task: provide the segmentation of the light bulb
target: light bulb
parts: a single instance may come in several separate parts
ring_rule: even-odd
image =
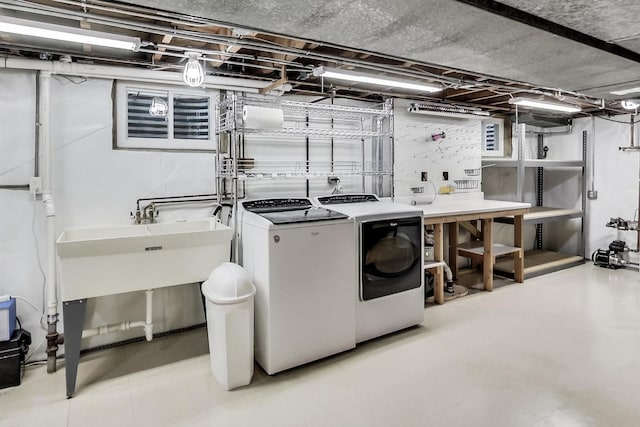
[[[632,99],[634,100],[628,99],[630,100],[621,100],[620,102],[621,106],[625,109],[632,110],[638,109],[640,106],[640,100],[638,100]]]
[[[188,86],[193,87],[201,86],[204,81],[204,72],[203,68],[198,59],[199,55],[195,53],[188,53],[189,60],[185,66],[183,73],[183,80]]]
[[[166,117],[168,112],[168,105],[166,101],[161,98],[157,97],[153,97],[151,104],[149,108],[149,115],[156,117]]]

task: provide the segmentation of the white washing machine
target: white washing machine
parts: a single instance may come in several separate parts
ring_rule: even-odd
[[[356,342],[360,342],[422,323],[424,319],[423,262],[423,210],[406,205],[380,200],[374,194],[340,194],[315,198],[315,204],[343,213],[354,219],[354,229],[358,258],[358,276],[356,280]]]
[[[269,375],[356,347],[355,316],[356,299],[352,288],[357,276],[356,242],[353,238],[353,220],[333,210],[316,207],[306,198],[284,198],[248,201],[242,202],[239,216],[242,264],[251,274],[257,288],[255,299],[255,359]]]

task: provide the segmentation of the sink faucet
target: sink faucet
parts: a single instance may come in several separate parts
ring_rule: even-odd
[[[155,223],[155,218],[159,215],[158,211],[156,211],[154,202],[150,202],[143,210],[143,214],[141,219],[143,223],[147,222],[148,223]]]
[[[155,223],[155,218],[160,214],[155,208],[155,203],[151,202],[141,210],[138,204],[135,214],[130,213],[131,218],[133,219],[135,224],[140,224]]]

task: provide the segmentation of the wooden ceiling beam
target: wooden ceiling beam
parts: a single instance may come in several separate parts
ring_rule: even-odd
[[[152,58],[152,61],[155,63],[159,61],[163,55],[161,53],[166,51],[166,47],[159,47],[158,49],[158,53],[155,53]],[[161,44],[169,44],[173,38],[173,36],[171,35],[164,35],[161,40]]]
[[[83,19],[79,21],[79,24],[82,29],[91,30],[91,24],[87,21]],[[93,50],[92,49],[91,45],[87,44],[83,44],[82,47],[83,51],[89,53]]]

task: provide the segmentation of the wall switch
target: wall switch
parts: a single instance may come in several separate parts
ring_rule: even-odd
[[[31,177],[30,179],[29,186],[29,190],[31,194],[35,196],[36,195],[42,193],[42,178],[40,177]]]
[[[587,195],[588,199],[593,200],[597,199],[598,197],[598,191],[596,190],[589,190],[588,192],[587,190]]]
[[[338,177],[336,176],[329,176],[327,179],[329,185],[336,185],[340,181]]]

